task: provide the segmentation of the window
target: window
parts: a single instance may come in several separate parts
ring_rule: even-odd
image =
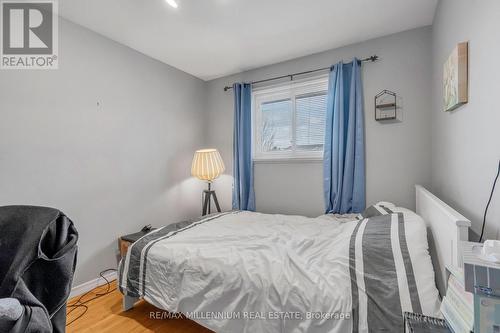
[[[254,128],[253,132],[254,160],[291,159],[321,159],[323,155],[324,136],[326,112],[328,77],[322,77],[314,79],[261,89],[253,91],[253,122]]]

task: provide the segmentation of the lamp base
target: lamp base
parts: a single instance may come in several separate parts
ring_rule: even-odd
[[[215,204],[217,211],[217,212],[221,212],[221,210],[216,194],[214,190],[211,190],[211,184],[209,181],[208,186],[208,190],[204,190],[204,201],[203,205],[202,216],[204,216],[211,213],[211,199],[213,196],[213,200]]]

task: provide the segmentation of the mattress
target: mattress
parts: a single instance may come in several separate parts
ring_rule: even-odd
[[[364,216],[341,216],[325,215],[315,218],[236,211],[212,215],[198,220],[173,224],[157,229],[132,245],[119,267],[119,288],[126,295],[142,298],[159,308],[174,313],[180,313],[208,328],[220,332],[403,332],[403,315],[405,311],[435,316],[439,313],[439,299],[428,249],[425,224],[421,218],[411,211],[387,204],[371,207]]]

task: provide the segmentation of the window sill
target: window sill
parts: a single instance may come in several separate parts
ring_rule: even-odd
[[[267,158],[253,159],[254,164],[282,164],[303,163],[322,163],[324,158],[320,157],[292,157],[290,158]]]

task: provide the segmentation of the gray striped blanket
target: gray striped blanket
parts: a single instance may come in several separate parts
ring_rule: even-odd
[[[421,218],[412,212],[387,203],[370,206],[360,217],[337,219],[330,215],[314,218],[241,212],[222,213],[187,222],[168,225],[145,236],[131,246],[119,269],[119,287],[122,293],[135,297],[142,297],[157,307],[175,313],[180,312],[216,332],[403,332],[403,315],[405,311],[436,315],[439,307],[438,295],[434,282],[434,274],[428,252],[425,226]]]

